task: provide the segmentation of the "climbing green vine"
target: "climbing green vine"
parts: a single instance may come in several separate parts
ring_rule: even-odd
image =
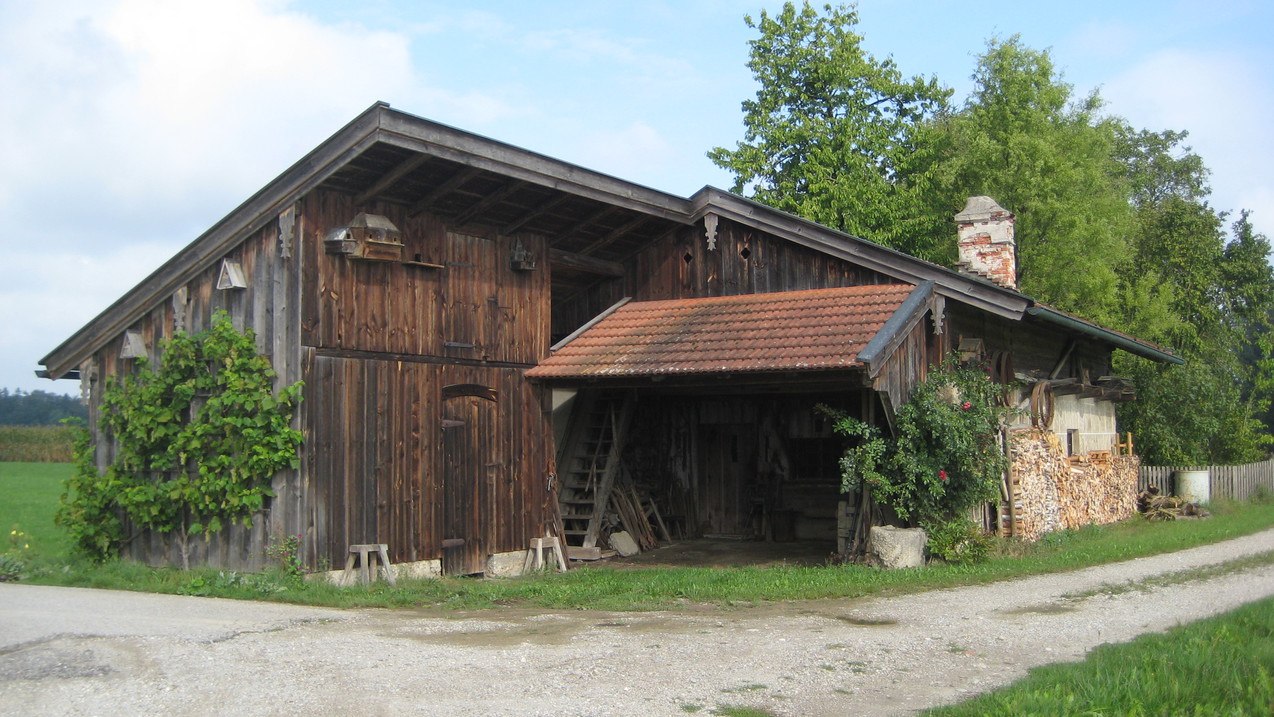
[[[254,333],[237,331],[224,311],[216,313],[209,329],[194,335],[179,333],[163,343],[158,369],[142,362],[134,375],[110,380],[102,394],[101,426],[115,447],[114,458],[103,474],[96,469],[91,441],[83,430],[76,446],[76,469],[63,496],[56,520],[68,529],[78,549],[99,560],[117,551],[128,527],[176,535],[187,563],[189,536],[213,534],[231,522],[247,524],[271,494],[268,482],[277,471],[297,465],[301,433],[290,426],[294,409],[300,398],[300,382],[273,394],[274,373],[267,358],[256,354]]]

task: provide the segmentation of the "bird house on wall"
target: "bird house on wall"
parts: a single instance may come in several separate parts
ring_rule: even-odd
[[[537,267],[536,258],[525,246],[519,239],[514,244],[511,251],[511,268],[515,271],[534,271]]]
[[[238,262],[227,259],[223,261],[216,286],[217,290],[244,289],[247,285],[246,278],[241,265]]]
[[[123,359],[127,360],[143,358],[147,357],[147,350],[142,336],[139,331],[129,330],[125,332],[119,356]]]
[[[401,260],[404,247],[401,232],[388,218],[381,215],[360,213],[346,226],[337,228],[329,232],[324,242],[325,252],[329,254],[346,256],[354,259],[397,262]]]

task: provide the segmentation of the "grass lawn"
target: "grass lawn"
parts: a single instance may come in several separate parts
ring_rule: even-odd
[[[1129,643],[1099,646],[1081,663],[1051,665],[1033,669],[1026,678],[1008,687],[954,706],[927,711],[931,717],[957,717],[991,715],[1264,715],[1274,714],[1274,599],[1266,599],[1223,615],[1172,629],[1166,633],[1141,636]]]
[[[0,462],[0,527],[5,535],[0,542],[0,552],[12,549],[10,532],[16,529],[26,533],[24,543],[31,546],[26,552],[31,555],[54,558],[65,557],[70,547],[65,531],[54,525],[53,517],[62,489],[62,483],[71,474],[71,465],[64,463],[34,463]]]
[[[1057,572],[1190,547],[1248,534],[1274,526],[1274,503],[1217,504],[1211,519],[1155,523],[1134,519],[1117,524],[1051,534],[1033,545],[1006,540],[989,562],[974,566],[935,565],[919,569],[887,571],[862,566],[610,569],[604,565],[584,567],[567,573],[498,580],[455,579],[402,581],[394,588],[379,582],[368,588],[339,589],[330,585],[289,580],[281,574],[248,575],[207,569],[194,570],[154,569],[120,560],[94,566],[68,554],[68,543],[51,521],[63,479],[71,472],[69,464],[0,464],[0,525],[7,533],[15,523],[32,537],[23,579],[28,582],[273,600],[328,606],[439,607],[470,609],[520,605],[553,608],[636,610],[708,604],[731,606],[777,601],[894,594],[988,582],[1034,574]]]

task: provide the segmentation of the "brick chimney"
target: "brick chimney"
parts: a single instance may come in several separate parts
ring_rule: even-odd
[[[954,217],[957,224],[959,259],[956,266],[961,271],[983,277],[1007,288],[1017,289],[1017,272],[1014,233],[1015,215],[999,206],[992,198],[984,196],[969,197],[964,209]]]

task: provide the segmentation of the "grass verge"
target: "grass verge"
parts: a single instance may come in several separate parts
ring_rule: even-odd
[[[925,712],[932,717],[960,717],[978,715],[1269,715],[1274,704],[1274,599],[1263,600],[1223,615],[1172,629],[1166,633],[1142,636],[1128,643],[1098,647],[1081,663],[1052,665],[1033,669],[1024,679],[1008,687],[959,704]]]
[[[1211,519],[1154,523],[1136,519],[1117,524],[1051,534],[1036,543],[1001,542],[995,555],[986,563],[971,566],[935,565],[921,569],[886,571],[862,566],[610,569],[603,565],[586,567],[562,574],[495,580],[457,579],[402,581],[394,588],[379,582],[368,588],[346,589],[288,579],[279,571],[256,576],[208,569],[186,571],[152,568],[121,560],[95,566],[68,555],[68,541],[52,523],[61,481],[70,473],[70,465],[0,463],[0,526],[18,525],[31,536],[31,549],[24,558],[23,580],[35,583],[272,600],[335,607],[433,607],[475,609],[508,606],[579,609],[632,610],[672,608],[710,604],[730,607],[768,602],[895,594],[990,582],[1036,574],[1059,572],[1210,543],[1251,533],[1274,526],[1274,503],[1216,504]]]

